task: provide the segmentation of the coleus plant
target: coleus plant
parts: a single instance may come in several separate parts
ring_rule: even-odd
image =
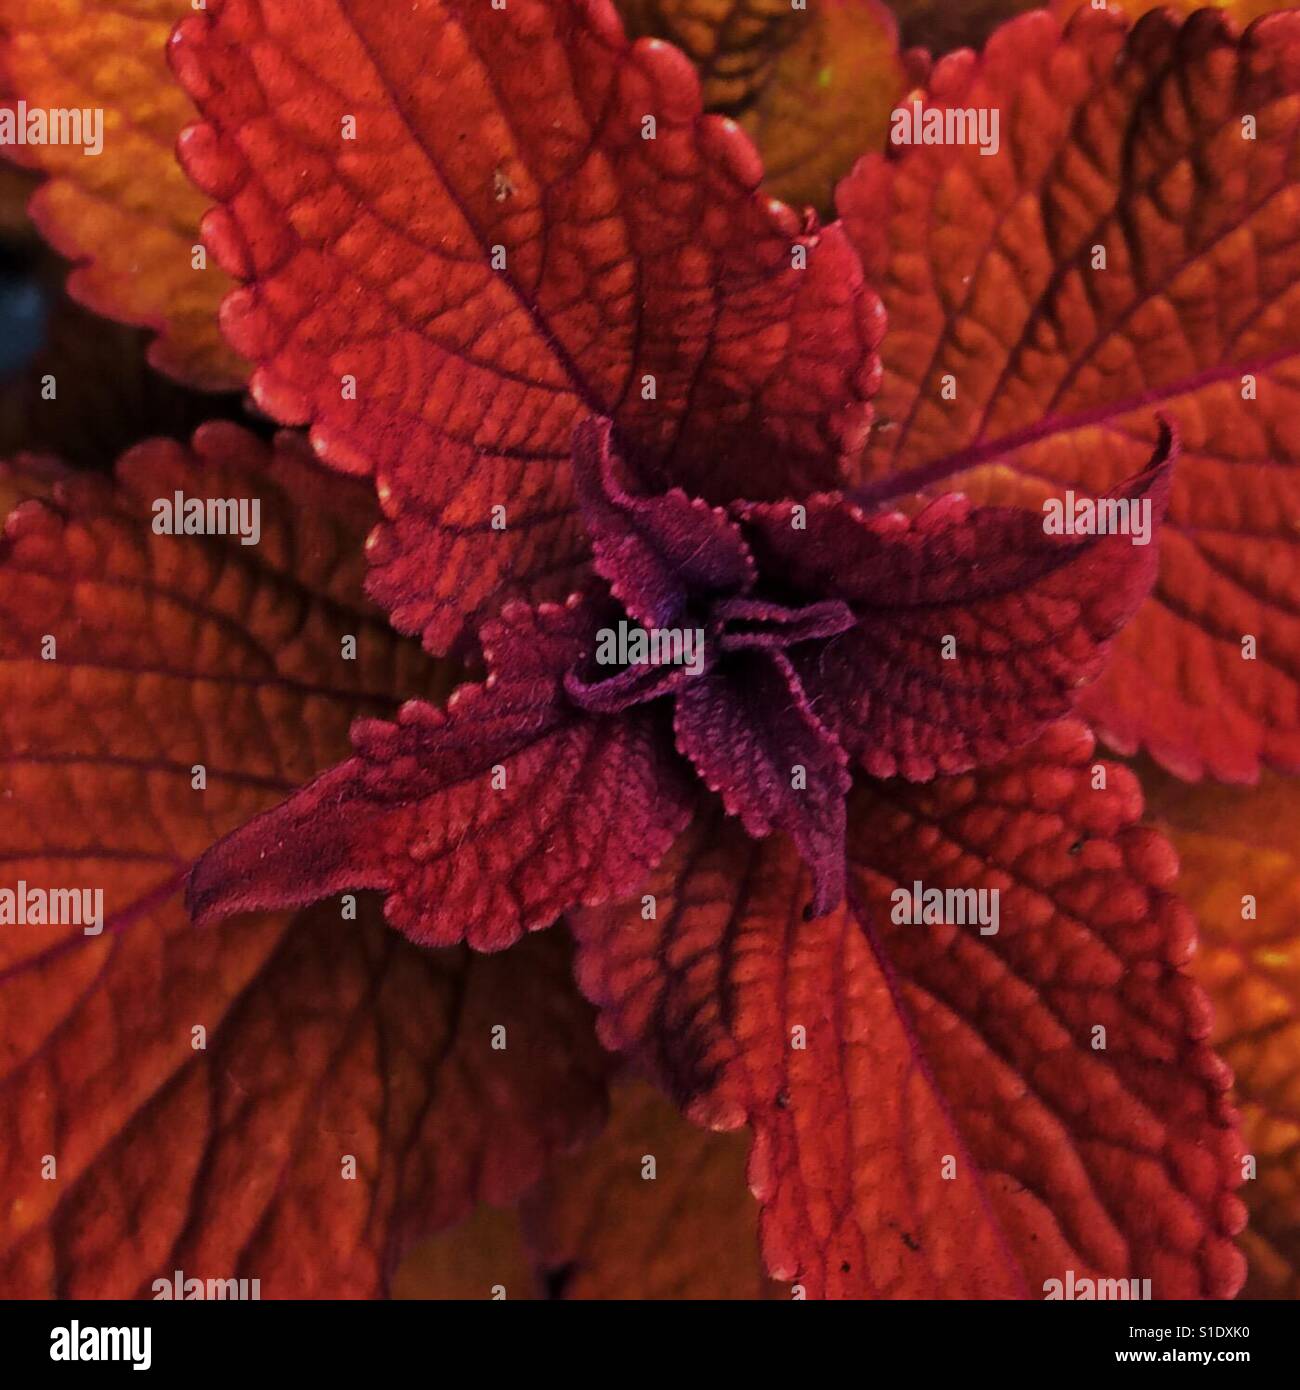
[[[1293,483],[1241,483],[1228,530],[1205,537],[1197,501],[1225,469],[1249,470],[1215,422],[1262,419],[1287,463],[1289,241],[1278,233],[1296,200],[1289,131],[1300,79],[1300,29],[1282,15],[1240,36],[1221,20],[1082,14],[1069,28],[1036,14],[928,74],[927,102],[1003,110],[1003,156],[926,145],[863,161],[839,190],[840,223],[771,202],[752,145],[733,121],[705,115],[691,65],[662,41],[630,42],[604,0],[386,6],[225,1],[177,29],[171,61],[203,117],[180,141],[184,168],[215,203],[203,238],[243,287],[225,300],[221,323],[263,411],[309,434],[330,467],[372,479],[383,515],[365,543],[369,589],[397,630],[482,671],[444,696],[447,673],[371,625],[373,716],[353,725],[354,755],[307,782],[299,750],[255,772],[262,801],[307,783],[190,862],[213,837],[196,825],[158,892],[186,883],[197,919],[319,902],[294,937],[341,975],[349,953],[368,1009],[391,968],[412,1027],[427,995],[432,1027],[418,1083],[406,1072],[373,1157],[384,1199],[310,1288],[366,1288],[390,1271],[399,1230],[454,1220],[471,1194],[506,1200],[589,1120],[594,1063],[578,1052],[550,1120],[521,1076],[483,1083],[525,1157],[516,1166],[477,1127],[463,1158],[490,1175],[472,1194],[404,1159],[457,1122],[418,1098],[460,1044],[434,984],[531,951],[521,978],[554,977],[528,932],[566,920],[603,1040],[647,1070],[697,1122],[754,1131],[749,1164],[768,1272],[811,1296],[1034,1296],[1065,1272],[1151,1279],[1157,1296],[1230,1295],[1241,1283],[1238,1131],[1202,997],[1183,971],[1194,943],[1190,916],[1169,891],[1176,865],[1128,770],[1097,758],[1076,704],[1125,752],[1145,745],[1178,773],[1295,765],[1295,682],[1283,657],[1261,678],[1223,655],[1250,627],[1217,610],[1220,582],[1263,593],[1249,504]],[[112,588],[140,565],[97,487],[26,473],[22,486],[57,498],[14,513],[9,564],[45,602],[67,572]],[[332,507],[297,444],[282,438],[268,460],[245,434],[215,427],[193,446],[230,495],[266,477],[346,533],[364,513],[354,492]],[[1063,484],[1169,512],[1160,557],[1122,536],[1053,538],[1037,503]],[[282,658],[273,638],[214,658],[220,677],[328,703],[315,618],[304,650]],[[893,890],[918,882],[1001,893],[1000,931],[894,919]],[[703,633],[701,666],[601,667],[600,635],[628,626]],[[301,1222],[271,1207],[227,1246],[191,1216],[181,1243],[215,1261],[272,1260]],[[195,465],[149,445],[123,471],[126,500]],[[1268,302],[1244,302],[1224,240],[1251,236]],[[390,927],[339,921],[336,895],[379,888]],[[192,581],[162,547],[144,561],[170,608]],[[292,584],[304,552],[289,542],[248,594]],[[221,1142],[202,1157],[216,1197],[240,1166]],[[91,668],[139,664],[98,631]],[[1111,642],[1136,612],[1142,638],[1104,671]],[[31,645],[31,619],[15,604],[13,652]],[[178,320],[158,360],[188,360]],[[38,747],[49,725],[33,715],[15,741]],[[188,359],[237,374],[228,351]],[[234,609],[256,632],[265,602]]]
[[[695,815],[707,813],[710,792],[757,839],[781,829],[798,849],[812,880],[806,917],[826,915],[844,903],[846,807],[851,761],[867,772],[923,780],[996,762],[1069,710],[1074,690],[1099,669],[1104,644],[1135,610],[1154,578],[1154,554],[1123,535],[1056,541],[1031,512],[944,498],[909,522],[896,512],[873,518],[838,495],[810,494],[806,502],[734,503],[730,515],[680,491],[631,496],[617,479],[610,422],[584,421],[576,427],[570,470],[600,585],[572,594],[563,605],[509,602],[479,632],[488,678],[456,689],[443,710],[416,700],[403,707],[398,723],[354,726],[357,756],[205,854],[188,885],[196,920],[245,909],[304,905],[351,886],[385,890],[389,920],[420,943],[497,949],[581,906],[592,906],[637,889]],[[596,664],[600,640],[630,621],[636,631],[696,633],[701,660],[623,663],[615,675]],[[1173,445],[1167,432],[1151,469],[1126,494],[1155,494],[1162,514]],[[959,676],[947,677],[943,665],[962,644],[968,651]]]

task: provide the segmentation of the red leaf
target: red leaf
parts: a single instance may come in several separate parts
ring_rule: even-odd
[[[805,923],[806,873],[786,845],[748,842],[729,826],[697,825],[653,876],[654,919],[638,905],[575,914],[581,984],[602,1010],[602,1037],[645,1057],[702,1124],[755,1128],[749,1177],[764,1206],[762,1237],[769,1270],[818,1296],[943,1297],[1042,1296],[1049,1278],[1150,1278],[1154,1297],[1229,1295],[1240,1285],[1244,1266],[1229,1237],[1238,1227],[1235,1117],[1223,1098],[1229,1077],[1207,1045],[1208,1006],[1182,969],[1193,946],[1191,917],[1166,890],[1176,864],[1164,840],[1139,826],[1141,794],[1124,768],[1093,762],[1092,738],[1068,722],[998,769],[919,787],[894,781],[862,790],[850,809],[850,844],[865,923],[848,908]],[[999,890],[999,932],[981,936],[977,926],[894,924],[892,890],[924,886]],[[1101,766],[1110,785],[1092,789]]]
[[[943,495],[910,521],[897,512],[867,516],[834,498],[808,498],[801,528],[794,528],[790,503],[749,506],[742,513],[761,572],[778,575],[802,593],[839,598],[852,605],[857,623],[834,642],[794,662],[814,705],[865,770],[878,777],[900,774],[916,781],[992,763],[1074,708],[1080,686],[1097,679],[1113,639],[1149,594],[1157,563],[1156,535],[1164,513],[1178,447],[1166,429],[1145,472],[1112,492],[1115,498],[1148,508],[1143,545],[1127,534],[1076,537],[1044,533],[1044,517],[1020,508],[975,507],[961,494]]]
[[[120,463],[117,486],[84,477],[53,486],[51,503],[29,502],[11,514],[0,554],[0,885],[102,888],[104,931],[9,924],[0,929],[0,1123],[7,1138],[0,1159],[0,1287],[9,1297],[148,1297],[155,1278],[260,1278],[262,1297],[356,1297],[381,1293],[406,1243],[421,1231],[459,1218],[475,1200],[510,1201],[601,1114],[604,1066],[559,933],[500,958],[419,951],[385,928],[371,899],[346,921],[337,901],[294,916],[260,916],[201,931],[187,922],[180,891],[189,863],[221,832],[242,822],[342,752],[353,716],[391,711],[397,690],[438,687],[444,677],[360,598],[360,538],[371,518],[366,490],[323,473],[290,438],[271,452],[235,427],[200,430],[192,452],[161,440],[141,446]],[[154,534],[155,501],[184,494],[260,501],[261,539]],[[52,479],[38,476],[18,490],[50,492]],[[495,1025],[508,1028],[508,1050],[492,1048]],[[357,639],[356,660],[341,657],[345,635]]]
[[[209,245],[247,288],[226,300],[222,319],[230,340],[257,363],[250,389],[263,408],[285,423],[311,423],[314,445],[337,468],[374,475],[387,520],[373,544],[374,590],[402,631],[419,632],[434,651],[454,643],[469,616],[497,606],[506,592],[553,599],[567,595],[587,557],[566,465],[574,423],[588,414],[613,416],[638,472],[716,500],[741,493],[772,497],[837,478],[840,453],[863,440],[883,320],[840,229],[806,230],[791,210],[760,195],[761,162],[735,123],[701,113],[699,84],[685,57],[661,41],[627,42],[607,0],[519,0],[502,10],[466,1],[224,0],[181,24],[173,42],[174,66],[206,119],[182,139],[181,156],[193,178],[222,204],[204,223]],[[807,269],[795,269],[795,247],[806,247]]]
[[[416,700],[403,705],[396,723],[361,721],[352,730],[357,754],[213,846],[192,873],[187,896],[197,922],[213,921],[232,912],[307,904],[352,887],[383,889],[389,921],[420,944],[444,946],[463,941],[485,952],[510,946],[526,931],[547,927],[572,905],[600,902],[632,890],[661,858],[689,818],[695,789],[668,749],[662,710],[634,709],[615,717],[591,717],[563,700],[563,676],[590,647],[594,622],[585,604],[534,610],[512,603],[481,634],[491,673],[484,684],[457,687],[444,710]]]
[[[1300,158],[1293,132],[1300,95],[1300,14],[1270,15],[1240,37],[1222,16],[1203,11],[1182,25],[1169,14],[1149,14],[1130,34],[1121,16],[1083,10],[1063,37],[1056,21],[1041,12],[1011,22],[990,38],[983,56],[955,53],[935,67],[926,101],[931,107],[1000,111],[999,153],[985,156],[977,145],[895,145],[889,159],[865,159],[840,189],[838,206],[891,316],[877,426],[864,466],[876,494],[914,487],[952,489],[1034,506],[1069,487],[1095,496],[1136,472],[1152,447],[1157,409],[1177,422],[1184,452],[1173,488],[1154,597],[1119,640],[1108,672],[1084,701],[1102,734],[1125,753],[1143,746],[1179,775],[1249,780],[1262,764],[1300,770],[1300,570],[1291,518],[1299,512],[1300,266],[1293,230],[1300,202]],[[1246,634],[1258,640],[1258,659],[1242,659]],[[955,382],[956,399],[943,398],[946,377]]]

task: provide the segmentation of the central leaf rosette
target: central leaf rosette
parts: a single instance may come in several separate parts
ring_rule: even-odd
[[[841,598],[783,602],[763,577],[740,523],[726,512],[676,490],[656,496],[633,496],[619,478],[610,422],[590,420],[577,428],[574,447],[576,491],[598,570],[627,614],[650,633],[699,632],[703,659],[697,664],[635,664],[605,678],[591,674],[587,660],[565,674],[564,689],[582,710],[610,716],[654,700],[672,699],[675,743],[710,790],[721,794],[728,813],[739,816],[749,835],[762,838],[778,827],[791,835],[814,874],[816,914],[827,912],[843,898],[845,796],[851,784],[846,753],[832,729],[815,713],[789,651],[834,638],[855,626],[854,612]],[[787,526],[806,535],[807,507],[789,504]],[[743,505],[732,510],[741,518],[754,510]],[[777,526],[775,514],[754,525]]]
[[[962,495],[944,495],[913,514],[868,512],[836,492],[716,507],[679,489],[650,493],[620,456],[612,422],[592,417],[575,427],[571,472],[592,560],[584,582],[563,604],[508,601],[478,634],[487,678],[460,686],[441,709],[418,699],[403,705],[396,722],[359,720],[351,730],[356,755],[215,845],[191,874],[189,900],[199,921],[241,910],[301,904],[356,887],[383,890],[389,921],[418,942],[498,949],[578,906],[591,906],[635,892],[714,793],[752,838],[787,833],[812,872],[811,916],[827,915],[846,895],[846,798],[854,773],[919,780],[993,764],[1071,710],[1077,689],[1101,672],[1108,643],[1148,594],[1157,550],[1126,535],[1048,535],[1041,512],[974,505]],[[609,664],[597,660],[602,630],[626,622],[645,630],[702,632],[701,661]],[[1164,427],[1149,468],[1112,495],[1163,516],[1176,444]]]

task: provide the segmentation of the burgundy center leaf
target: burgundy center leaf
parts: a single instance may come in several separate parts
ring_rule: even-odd
[[[778,827],[790,833],[815,872],[814,911],[827,912],[843,897],[844,796],[850,785],[845,755],[832,733],[813,712],[790,662],[779,649],[842,631],[854,622],[848,607],[834,600],[798,610],[746,598],[758,576],[739,527],[724,512],[679,492],[644,498],[630,496],[617,484],[608,423],[589,422],[574,437],[580,502],[599,568],[616,597],[636,596],[628,609],[640,618],[690,623],[710,647],[694,680],[674,676],[676,746],[689,758],[710,791],[721,792],[726,810],[740,816],[750,834],[764,837]],[[604,683],[569,688],[588,703],[600,700]],[[642,699],[666,692],[661,684],[638,696]]]
[[[581,421],[574,434],[573,463],[578,499],[598,571],[608,582],[613,595],[637,621],[650,626],[671,625],[684,611],[688,595],[733,593],[747,590],[754,583],[754,563],[739,531],[724,512],[677,489],[665,495],[649,497],[630,496],[616,476],[617,461],[612,446],[612,426],[608,420]]]
[[[739,816],[746,831],[758,839],[777,828],[787,830],[814,873],[815,887],[808,914],[817,916],[833,910],[844,894],[845,795],[851,784],[846,755],[831,730],[816,715],[789,659],[779,652],[753,650],[730,658],[726,675],[707,675],[687,686],[677,699],[676,740],[710,790],[721,792],[726,811]]]

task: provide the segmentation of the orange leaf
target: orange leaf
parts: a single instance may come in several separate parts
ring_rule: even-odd
[[[31,215],[54,248],[78,265],[69,278],[69,293],[100,314],[158,332],[149,357],[156,368],[189,384],[213,390],[238,388],[248,370],[220,338],[216,311],[231,282],[215,264],[195,270],[192,259],[205,202],[181,172],[173,148],[181,129],[194,118],[193,106],[168,69],[164,49],[173,24],[193,11],[190,0],[0,0],[0,21],[6,95],[31,109],[102,109],[102,152],[91,155],[79,144],[12,145],[6,151],[50,176],[32,198]]]
[[[1258,1162],[1258,1175],[1241,1188],[1251,1216],[1242,1240],[1250,1266],[1244,1297],[1300,1298],[1300,910],[1300,784],[1270,777],[1255,789],[1188,788],[1152,771],[1147,777],[1150,810],[1162,820],[1181,857],[1180,891],[1199,916],[1202,942],[1194,970],[1216,1003],[1216,1046],[1234,1070],[1246,1149]]]
[[[865,465],[878,493],[930,486],[1037,506],[1068,489],[1095,495],[1134,473],[1150,452],[1161,412],[1178,423],[1183,451],[1161,540],[1157,590],[1117,643],[1109,673],[1084,696],[1084,708],[1114,747],[1129,753],[1142,746],[1180,776],[1251,780],[1262,764],[1300,771],[1300,554],[1293,519],[1300,510],[1300,268],[1293,228],[1300,211],[1300,14],[1272,15],[1239,37],[1223,17],[1207,10],[1183,24],[1152,13],[1129,34],[1123,17],[1084,9],[1066,33],[1044,12],[1013,20],[990,39],[981,58],[955,53],[935,67],[928,90],[932,108],[1000,111],[998,152],[985,156],[977,144],[896,145],[889,159],[864,159],[840,188],[838,203],[890,315],[876,422]],[[1257,641],[1254,659],[1243,659],[1246,635]]]
[[[297,915],[249,916],[212,931],[190,926],[179,896],[188,865],[209,843],[341,754],[354,715],[391,713],[397,691],[437,692],[444,676],[361,599],[362,538],[375,513],[366,488],[326,475],[289,436],[270,451],[233,425],[201,429],[191,452],[162,440],[139,446],[119,464],[117,484],[80,475],[10,513],[0,558],[0,886],[102,890],[102,931],[6,923],[0,931],[0,1129],[0,1289],[10,1296],[137,1296],[170,1275],[261,1278],[263,1296],[358,1296],[382,1291],[409,1237],[459,1218],[476,1200],[510,1201],[600,1115],[604,1067],[586,1008],[573,992],[563,935],[551,933],[495,959],[414,949],[383,925],[377,902],[362,898],[355,922],[337,898]],[[150,514],[176,493],[260,502],[260,538],[155,535]],[[507,1028],[505,1050],[492,1046],[495,1026]]]
[[[1227,1070],[1208,1047],[1208,1002],[1181,968],[1195,944],[1190,914],[1168,891],[1176,860],[1161,837],[1141,825],[1142,793],[1126,768],[1096,762],[1089,731],[1068,720],[995,768],[923,784],[863,784],[850,809],[849,845],[861,904],[806,921],[807,875],[783,840],[748,841],[734,824],[697,819],[632,903],[574,913],[580,983],[601,1009],[601,1038],[636,1052],[701,1124],[730,1129],[747,1121],[756,1133],[747,1173],[762,1206],[762,1244],[769,1271],[804,1286],[808,1297],[1042,1297],[1053,1278],[1150,1279],[1155,1298],[1231,1296],[1245,1273],[1232,1239],[1242,1222],[1235,1116],[1226,1101]],[[1000,895],[992,934],[952,907],[924,916],[898,910],[920,887]]]
[[[876,0],[813,0],[807,9],[793,10],[789,0],[749,0],[738,7],[723,0],[618,0],[629,35],[666,38],[685,50],[700,71],[705,108],[734,117],[754,139],[766,165],[766,184],[775,196],[789,202],[827,208],[833,187],[863,151],[880,146],[888,126],[889,112],[907,84],[894,19],[888,7]]]
[[[688,1123],[656,1089],[631,1079],[613,1087],[611,1120],[599,1137],[580,1153],[557,1158],[540,1184],[526,1195],[517,1211],[481,1207],[468,1220],[418,1246],[405,1261],[394,1282],[395,1296],[408,1298],[607,1299],[743,1299],[790,1296],[786,1288],[762,1276],[758,1247],[758,1209],[745,1181],[746,1143],[737,1135],[707,1133]]]
[[[748,1145],[740,1136],[708,1133],[687,1122],[661,1094],[644,1083],[625,1083],[614,1089],[610,1124],[596,1143],[578,1155],[555,1164],[547,1178],[523,1200],[524,1224],[544,1276],[561,1296],[572,1299],[746,1299],[785,1295],[784,1289],[763,1277],[758,1246],[758,1208],[744,1178]]]

